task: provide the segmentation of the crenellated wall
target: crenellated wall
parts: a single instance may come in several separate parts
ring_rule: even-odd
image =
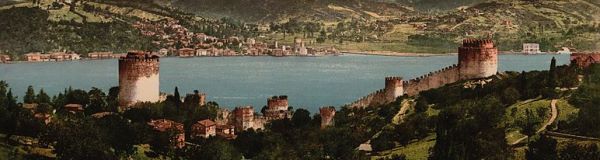
[[[443,68],[441,70],[435,71],[408,81],[404,81],[399,77],[386,77],[385,88],[372,93],[358,100],[347,105],[350,107],[364,107],[389,103],[393,102],[396,98],[405,94],[413,97],[423,91],[441,87],[448,84],[463,80],[489,77],[497,73],[498,64],[497,49],[492,40],[469,39],[465,39],[462,44],[458,49],[458,64]]]
[[[350,107],[363,107],[375,105],[385,104],[386,100],[386,97],[384,89],[382,89],[363,97],[358,100],[353,102],[348,105]]]
[[[444,86],[444,85],[456,82],[460,80],[459,73],[459,65],[453,65],[434,72],[429,73],[420,77],[404,82],[405,94],[412,96],[417,95],[419,92],[427,90]]]

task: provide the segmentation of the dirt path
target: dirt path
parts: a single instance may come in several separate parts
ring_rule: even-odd
[[[400,110],[398,112],[393,118],[391,123],[398,124],[402,123],[406,114],[411,106],[411,104],[409,103],[413,102],[409,100],[406,100],[402,101]]]
[[[537,130],[536,133],[539,133],[545,130],[550,125],[555,121],[558,115],[558,110],[556,106],[557,100],[558,99],[554,99],[552,100],[551,101],[551,116],[546,123],[541,126],[540,129]],[[528,136],[525,136],[521,138],[509,144],[511,145],[515,145],[528,138]]]

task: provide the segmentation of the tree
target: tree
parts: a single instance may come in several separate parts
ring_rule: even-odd
[[[308,110],[300,108],[295,111],[292,118],[292,124],[296,127],[302,127],[307,126],[310,122],[311,120],[310,113]]]
[[[600,151],[597,145],[598,144],[587,144],[589,145],[573,143],[572,142],[567,144],[564,148],[559,151],[559,160],[585,160],[600,159]]]
[[[195,145],[188,145],[185,153],[187,159],[218,160],[237,160],[242,159],[241,153],[236,150],[231,144],[224,140],[216,138],[210,138],[208,142],[203,145],[199,146]]]
[[[534,112],[529,109],[526,109],[525,116],[526,114],[526,120],[520,124],[521,132],[526,135],[528,136],[528,143],[532,136],[536,134],[537,130],[539,127],[541,123],[541,119],[533,113]]]
[[[426,99],[427,98],[421,97],[417,99],[417,102],[415,108],[416,112],[420,113],[423,112],[427,111],[429,107],[429,104]]]
[[[49,96],[45,93],[43,89],[40,89],[40,90],[37,96],[36,97],[37,100],[35,100],[39,103],[50,103],[51,101]]]
[[[66,120],[56,123],[51,123],[50,129],[41,136],[41,143],[48,144],[53,144],[54,150],[58,159],[116,159],[116,157],[110,149],[110,145],[106,143],[105,137],[99,129],[98,127],[94,126],[92,122],[88,120]]]
[[[109,90],[106,100],[108,108],[109,111],[114,112],[118,112],[118,108],[119,104],[118,100],[119,88],[118,86],[116,87],[111,87]]]
[[[558,159],[558,156],[556,148],[557,146],[557,141],[554,139],[545,135],[541,135],[537,140],[530,143],[529,142],[528,148],[526,151],[526,158],[529,160],[545,160]]]
[[[87,105],[89,102],[90,101],[88,93],[86,91],[78,89],[75,90],[69,89],[65,97],[65,103],[68,104],[76,104]]]
[[[85,111],[86,114],[89,115],[100,112],[103,112],[112,111],[108,108],[107,103],[105,100],[106,95],[105,94],[103,91],[95,87],[91,87],[93,88],[88,92],[89,98],[89,104],[86,106]]]
[[[35,91],[34,90],[32,86],[28,86],[27,90],[24,97],[23,98],[23,103],[36,103]]]
[[[502,125],[498,125],[501,121],[505,108],[496,98],[490,96],[484,98],[472,100],[464,100],[458,104],[444,109],[440,112],[436,128],[436,141],[430,159],[436,160],[437,159],[508,159],[510,156],[510,150],[504,138],[497,137],[505,137],[505,129]],[[485,151],[480,149],[485,147]]]
[[[137,136],[133,128],[129,125],[128,120],[120,116],[116,115],[108,115],[103,117],[96,120],[95,125],[101,128],[102,134],[106,136],[106,141],[115,151],[116,155],[132,155],[135,151],[134,145],[139,138],[135,136]]]
[[[176,156],[175,155],[176,149],[175,147],[177,142],[173,138],[177,136],[177,134],[181,134],[178,130],[171,128],[170,128],[165,131],[161,132],[157,131],[154,131],[153,135],[149,144],[150,144],[150,148],[156,153],[172,157]]]
[[[557,77],[556,60],[554,56],[551,61],[550,69],[549,69],[548,86],[549,88],[554,89],[558,84]]]
[[[238,133],[238,134],[237,138],[233,141],[234,146],[247,158],[252,159],[257,155],[263,150],[265,141],[264,139],[265,133],[263,132],[257,132],[252,129],[249,129],[249,130]]]

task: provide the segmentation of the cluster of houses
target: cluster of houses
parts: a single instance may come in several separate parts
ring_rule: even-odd
[[[209,56],[213,57],[218,56],[303,56],[315,56],[329,54],[339,54],[339,52],[333,48],[312,48],[306,47],[304,42],[299,38],[295,38],[293,44],[289,46],[281,45],[276,42],[270,44],[259,42],[252,38],[242,38],[235,36],[219,38],[201,33],[195,33],[190,31],[186,28],[179,24],[178,20],[171,19],[167,18],[162,20],[156,21],[144,20],[135,22],[132,26],[140,31],[143,35],[151,37],[157,40],[151,42],[155,45],[165,47],[158,51],[158,54],[165,56],[193,57]]]
[[[265,126],[269,121],[287,118],[291,118],[292,114],[289,110],[288,96],[274,96],[267,99],[267,105],[263,115],[255,114],[255,109],[251,106],[243,106],[237,107],[232,111],[222,108],[218,110],[216,119],[207,119],[199,120],[190,127],[189,138],[195,139],[200,138],[219,137],[230,140],[236,138],[236,132],[244,131],[249,129],[258,130],[263,130]],[[178,131],[178,134],[172,137],[171,140],[175,146],[173,147],[183,147],[185,144],[185,133],[183,124],[167,119],[160,119],[156,120],[152,120],[148,123],[155,131],[162,132],[170,130],[174,130]],[[333,124],[333,118],[335,115],[335,107],[324,107],[320,109],[321,121],[322,119],[321,128],[324,128]],[[201,107],[204,107],[206,93],[195,93],[201,96],[200,101]]]
[[[30,62],[38,62],[57,61],[68,61],[77,60],[81,59],[80,55],[72,52],[50,52],[52,53],[43,54],[40,52],[35,52],[31,53],[28,53],[23,56],[24,60]]]
[[[1,54],[0,55],[0,63],[8,63],[13,60],[11,58],[9,55]]]
[[[206,57],[229,56],[273,56],[277,57],[290,56],[313,56],[336,55],[341,53],[334,48],[312,48],[306,47],[304,42],[299,38],[295,38],[293,45],[281,45],[277,42],[270,44],[259,42],[252,38],[248,38],[245,40],[241,40],[237,37],[231,37],[227,39],[217,39],[213,37],[202,35],[204,39],[192,48],[183,48],[176,50],[163,48],[158,52],[162,55],[176,55],[180,57]],[[228,47],[237,48],[237,50],[231,49]]]

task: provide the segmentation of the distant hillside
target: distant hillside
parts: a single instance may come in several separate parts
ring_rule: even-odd
[[[395,3],[378,2],[359,0],[268,0],[180,0],[172,2],[172,5],[183,9],[187,11],[210,17],[231,17],[248,21],[270,22],[273,21],[286,20],[289,18],[296,18],[308,20],[320,20],[335,21],[352,18],[380,18],[388,16],[397,16],[403,13],[412,11],[408,7]]]

